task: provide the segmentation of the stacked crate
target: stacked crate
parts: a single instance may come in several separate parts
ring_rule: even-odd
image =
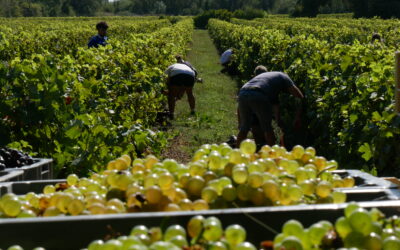
[[[34,162],[33,164],[20,167],[16,168],[7,168],[1,171],[0,172],[0,182],[22,181],[37,180],[45,180],[53,178],[53,159],[49,159],[33,158]]]
[[[101,239],[114,232],[118,232],[124,235],[128,234],[133,226],[143,224],[149,227],[154,226],[178,224],[185,226],[189,219],[195,215],[216,216],[226,225],[239,223],[248,231],[248,240],[256,245],[265,240],[272,240],[274,235],[264,227],[263,223],[279,232],[286,220],[295,219],[307,226],[321,220],[327,220],[333,222],[339,217],[343,215],[343,211],[349,202],[356,201],[363,208],[378,208],[388,216],[400,213],[400,191],[397,185],[385,180],[357,170],[337,170],[336,173],[342,176],[352,176],[356,182],[356,187],[347,189],[340,189],[347,194],[348,202],[341,204],[327,204],[286,206],[239,208],[220,209],[197,211],[175,212],[154,212],[99,215],[64,216],[56,217],[4,219],[0,219],[0,234],[8,237],[1,237],[0,248],[5,248],[14,244],[19,244],[27,250],[41,245],[47,249],[82,249],[95,239]],[[61,179],[59,180],[43,180],[0,183],[0,194],[11,192],[17,194],[25,194],[29,192],[41,192],[44,186],[66,181]]]

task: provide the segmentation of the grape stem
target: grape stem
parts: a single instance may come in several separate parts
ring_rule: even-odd
[[[277,177],[281,179],[287,178],[292,180],[296,180],[296,178],[292,175],[284,175]]]
[[[199,234],[194,238],[192,240],[190,243],[191,247],[192,246],[196,245],[201,238],[202,238],[204,232],[204,228],[203,226]]]
[[[271,227],[264,223],[259,220],[251,215],[245,212],[234,202],[231,203],[235,206],[235,207],[240,209],[243,214],[253,221],[266,229],[276,235],[280,234],[279,233]]]
[[[330,167],[324,168],[322,171],[317,174],[317,177],[321,176],[321,174],[330,170],[336,168],[336,166],[332,166]]]

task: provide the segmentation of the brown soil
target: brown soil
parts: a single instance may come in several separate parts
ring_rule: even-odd
[[[175,138],[171,140],[169,144],[163,152],[161,156],[162,159],[170,158],[171,159],[175,159],[177,162],[182,163],[188,163],[191,159],[191,157],[187,151],[186,153],[183,149],[187,145],[187,141],[185,141],[182,135],[178,134]]]

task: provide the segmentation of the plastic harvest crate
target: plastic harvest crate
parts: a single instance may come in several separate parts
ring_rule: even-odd
[[[4,182],[19,181],[23,180],[23,176],[24,172],[21,170],[17,170],[13,171],[3,170],[4,171],[0,171],[0,182]],[[1,190],[0,193],[1,194],[2,194]]]
[[[247,229],[247,240],[251,242],[257,246],[262,240],[273,240],[274,234],[263,225],[267,225],[279,233],[283,224],[290,219],[297,219],[307,227],[316,222],[323,220],[335,222],[338,217],[343,216],[343,210],[347,204],[324,204],[320,205],[308,205],[276,207],[241,208],[180,212],[164,212],[105,215],[65,217],[56,217],[21,219],[0,219],[0,247],[5,248],[17,243],[27,250],[39,246],[49,249],[80,249],[85,247],[92,241],[96,239],[102,239],[109,234],[117,232],[127,236],[133,226],[143,224],[149,227],[175,224],[179,224],[185,227],[189,219],[195,215],[216,216],[221,220],[224,228],[231,224],[240,224]],[[400,201],[385,201],[381,202],[360,202],[359,205],[366,208],[377,207],[388,216],[400,213]]]
[[[1,196],[7,193],[13,193],[18,195],[22,195],[28,193],[28,192],[41,193],[43,192],[43,188],[47,185],[53,185],[59,183],[66,182],[66,180],[64,179],[54,179],[52,180],[44,180],[26,181],[10,182],[6,182],[0,183],[0,196]]]
[[[33,164],[17,168],[11,168],[6,170],[11,171],[17,171],[22,170],[23,172],[23,179],[21,180],[41,180],[52,179],[53,177],[53,164],[52,166],[53,160],[51,159],[46,159],[34,158],[34,162]]]
[[[0,186],[0,196],[7,192],[13,192],[17,194],[24,194],[30,192],[41,192],[44,186],[48,184],[55,184],[59,182],[65,182],[65,180],[55,180],[50,178],[53,176],[52,161],[51,159],[40,159],[40,161],[32,165],[16,169],[14,171],[24,170],[24,175],[22,179],[2,180],[5,181],[38,180],[40,181],[36,182],[34,181],[22,183],[2,183]],[[371,187],[380,188],[391,188],[395,189],[399,187],[396,184],[371,175],[367,173],[357,170],[337,170],[332,172],[338,174],[342,177],[351,176],[355,179],[355,184],[357,188]],[[39,180],[49,180],[44,182]],[[33,178],[38,175],[37,179]],[[0,180],[2,181],[1,177]]]
[[[355,186],[358,187],[373,187],[394,188],[398,188],[398,185],[395,184],[389,181],[374,176],[365,172],[363,172],[359,170],[348,169],[346,170],[336,170],[332,172],[336,174],[337,174],[343,178],[343,177],[350,176],[354,178],[355,180]]]
[[[379,186],[375,186],[371,187],[344,188],[337,188],[347,194],[347,201],[368,201],[391,200],[400,200],[400,189],[391,189]],[[11,192],[18,195],[22,195],[29,192],[42,193],[43,189],[46,185],[53,185],[59,183],[65,182],[65,179],[54,179],[52,180],[44,180],[28,181],[6,182],[0,183],[0,196]]]
[[[186,212],[156,213],[143,213],[111,215],[42,218],[24,219],[0,219],[0,248],[4,248],[14,244],[19,244],[27,249],[42,245],[48,249],[78,249],[87,246],[92,240],[103,238],[110,233],[110,227],[114,230],[123,234],[128,234],[133,225],[142,224],[149,226],[160,226],[163,220],[168,220],[169,224],[179,223],[184,226],[191,217],[197,214],[212,215],[218,216],[222,220],[224,227],[234,223],[239,223],[246,227],[249,240],[256,244],[263,240],[273,239],[273,234],[248,217],[253,217],[278,230],[285,221],[292,218],[298,219],[307,226],[319,220],[325,219],[333,222],[343,214],[342,210],[345,204],[320,204],[316,205],[307,205],[272,207],[243,208]],[[342,189],[348,195],[348,201],[358,201],[362,206],[379,208],[388,215],[398,214],[400,210],[400,191],[388,182],[384,182],[380,179],[356,170],[339,170],[341,176],[351,175],[355,177],[358,188]],[[9,192],[24,194],[28,192],[42,192],[44,185],[53,184],[66,181],[60,178],[60,180],[30,181],[0,183],[0,195]]]
[[[166,213],[162,212],[148,213],[136,213],[112,215],[78,216],[71,216],[24,219],[0,219],[0,248],[4,248],[14,244],[19,244],[25,248],[30,249],[37,246],[42,246],[48,249],[78,249],[87,246],[92,240],[103,238],[114,230],[123,234],[128,234],[133,225],[142,224],[149,226],[160,226],[165,219],[169,224],[178,223],[185,226],[189,218],[197,214],[211,215],[218,216],[222,221],[225,227],[233,223],[239,223],[246,227],[249,240],[255,243],[273,238],[273,234],[249,217],[253,217],[274,228],[278,231],[283,223],[289,219],[294,218],[302,222],[306,226],[323,219],[334,221],[343,214],[342,210],[345,204],[318,204],[316,205],[305,205],[270,207],[238,208],[185,212],[176,212]],[[366,187],[360,188],[347,188],[341,189],[348,195],[348,201],[356,201],[366,207],[380,207],[387,215],[400,214],[400,190],[377,187],[370,188]],[[58,180],[30,181],[0,183],[0,194],[11,192],[18,194],[24,194],[31,191],[40,193],[45,185],[65,182],[64,178]]]

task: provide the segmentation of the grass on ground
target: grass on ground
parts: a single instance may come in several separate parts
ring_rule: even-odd
[[[237,85],[236,81],[227,75],[219,72],[223,68],[219,63],[219,55],[215,47],[210,38],[207,30],[194,30],[192,50],[188,53],[187,59],[199,71],[199,76],[204,80],[203,83],[195,83],[194,92],[196,99],[196,115],[190,115],[190,109],[187,101],[186,96],[176,103],[175,119],[172,123],[172,128],[170,132],[177,134],[163,154],[163,158],[173,158],[181,162],[188,162],[195,151],[202,145],[207,143],[211,144],[215,143],[219,144],[228,140],[230,136],[237,133],[236,97],[237,91]]]

